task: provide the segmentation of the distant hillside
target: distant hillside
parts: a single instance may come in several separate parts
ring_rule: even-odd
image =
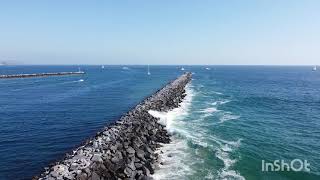
[[[6,62],[0,62],[0,65],[8,65],[8,63]]]

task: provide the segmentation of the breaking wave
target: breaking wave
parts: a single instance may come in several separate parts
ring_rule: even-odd
[[[200,97],[202,93],[196,92],[191,84],[186,87],[186,97],[180,105],[181,106],[168,112],[162,112],[150,110],[149,113],[153,116],[159,118],[159,122],[164,125],[165,125],[168,132],[172,134],[172,142],[168,144],[162,144],[163,146],[159,149],[157,151],[160,163],[152,176],[155,179],[167,180],[172,179],[233,179],[241,180],[245,179],[239,173],[232,169],[237,160],[230,157],[230,153],[234,152],[241,144],[241,139],[234,141],[225,140],[212,133],[210,128],[207,128],[204,121],[203,116],[209,116],[215,113],[223,113],[219,121],[222,122],[238,118],[239,117],[218,109],[216,106],[230,102],[229,100],[216,101],[216,104],[209,107],[198,109],[195,101],[194,100],[199,95]],[[219,167],[211,167],[206,164],[208,160],[205,156],[206,154],[215,161],[222,161],[223,166]],[[201,170],[205,172],[204,174],[199,174],[199,167],[204,166]]]

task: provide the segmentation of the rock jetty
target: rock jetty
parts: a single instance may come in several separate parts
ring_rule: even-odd
[[[185,87],[191,79],[191,73],[186,73],[181,76],[158,91],[153,95],[147,98],[113,124],[106,127],[94,137],[89,140],[82,146],[74,150],[71,154],[67,154],[64,159],[53,164],[49,167],[45,168],[45,172],[32,179],[49,180],[71,180],[75,179],[80,180],[111,180],[134,179],[145,180],[152,179],[150,175],[154,173],[155,168],[158,163],[158,154],[154,152],[157,148],[161,147],[161,143],[170,143],[170,136],[166,130],[164,125],[158,123],[159,119],[152,116],[148,113],[149,110],[164,111],[168,111],[179,106],[185,96]]]
[[[84,74],[86,73],[82,71],[78,71],[76,72],[65,72],[49,73],[45,73],[29,74],[21,74],[5,75],[0,75],[0,79],[19,78],[24,78],[39,77],[52,76],[56,76],[73,75],[77,75]]]

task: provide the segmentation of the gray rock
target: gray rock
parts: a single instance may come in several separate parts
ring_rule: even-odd
[[[125,150],[130,154],[134,154],[135,152],[135,150],[130,146]]]
[[[142,168],[143,165],[140,163],[134,163],[135,166],[137,170],[138,169]]]
[[[94,162],[103,162],[103,161],[100,154],[94,154],[92,158],[90,159]]]
[[[99,147],[98,143],[99,142],[95,141],[93,143],[93,148],[96,149]]]
[[[72,180],[75,178],[73,174],[69,173],[65,174],[63,177],[65,178],[63,179]]]
[[[82,173],[78,175],[77,174],[76,179],[79,180],[87,180],[88,178],[88,177],[86,173]]]
[[[143,169],[144,175],[149,176],[150,176],[150,170],[144,166],[143,165],[142,171]]]
[[[92,173],[90,180],[100,180],[100,177],[97,173],[93,172]]]
[[[125,173],[127,177],[132,177],[132,170],[128,167],[126,167],[124,171],[124,173]]]

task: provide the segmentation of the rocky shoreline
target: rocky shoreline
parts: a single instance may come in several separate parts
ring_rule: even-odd
[[[152,179],[150,175],[154,173],[155,168],[158,163],[158,154],[154,151],[160,147],[160,143],[170,143],[170,136],[166,130],[164,125],[159,124],[158,119],[152,116],[148,112],[149,110],[164,111],[168,111],[179,106],[185,96],[185,87],[191,80],[191,73],[186,73],[181,76],[158,91],[153,95],[143,101],[112,125],[106,127],[93,138],[89,140],[82,146],[74,150],[71,154],[67,154],[63,160],[55,163],[50,167],[45,168],[45,172],[40,175],[33,178],[34,179],[46,180],[63,179],[74,180],[72,179],[83,180],[89,179],[96,180],[143,179],[143,180]]]

